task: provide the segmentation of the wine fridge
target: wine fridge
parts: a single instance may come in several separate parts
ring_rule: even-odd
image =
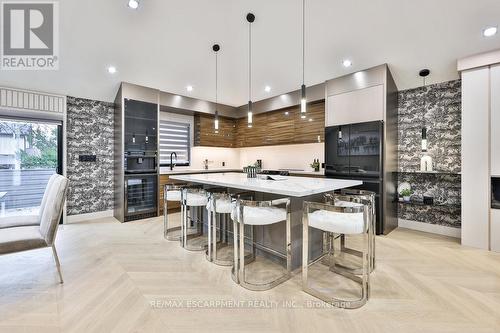
[[[125,221],[128,221],[157,216],[157,174],[134,174],[134,175],[125,175]]]

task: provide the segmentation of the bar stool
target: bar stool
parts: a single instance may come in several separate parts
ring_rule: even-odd
[[[329,204],[308,202],[304,202],[303,214],[303,251],[302,274],[302,290],[330,304],[338,307],[351,309],[358,308],[364,305],[369,297],[369,284],[371,245],[370,241],[371,233],[371,226],[370,217],[372,213],[369,200],[362,200],[362,206],[339,207]],[[360,298],[349,299],[332,296],[326,293],[325,290],[332,291],[333,288],[325,287],[321,289],[318,287],[313,287],[308,279],[309,267],[319,262],[324,263],[323,259],[326,255],[329,266],[328,270],[355,282],[361,286]],[[335,242],[339,235],[354,236],[356,235],[362,239],[362,259],[361,276],[357,275],[342,265],[342,253],[335,251]],[[322,231],[325,237],[327,243],[326,250],[318,257],[309,262],[309,227]]]
[[[181,228],[181,246],[187,250],[192,251],[204,251],[207,245],[207,239],[204,235],[204,227],[203,212],[205,211],[208,200],[208,194],[204,189],[198,188],[183,188],[182,195],[183,214]]]
[[[181,237],[181,229],[183,213],[183,205],[181,204],[181,222],[179,226],[174,226],[170,225],[168,215],[168,201],[173,202],[177,202],[181,203],[182,192],[183,188],[186,184],[164,184],[164,202],[163,206],[164,216],[164,238],[170,241],[178,241]]]
[[[232,276],[234,281],[247,289],[257,291],[268,290],[289,279],[291,275],[291,230],[289,198],[269,201],[260,201],[242,200],[239,196],[236,201],[236,205],[231,215],[233,221],[234,255],[234,261],[232,271]],[[285,222],[285,232],[284,253],[254,242],[254,227],[265,227],[281,222]],[[278,266],[280,270],[278,276],[261,277],[269,272],[269,268]],[[253,255],[251,260],[246,260],[246,249],[249,248]],[[252,281],[249,282],[247,269],[252,265]],[[257,252],[265,259],[257,261]],[[250,232],[250,237],[247,236],[248,228]],[[281,265],[276,262],[281,260]]]
[[[336,206],[345,207],[363,205],[363,202],[368,201],[371,209],[370,221],[372,233],[370,239],[371,243],[370,245],[371,249],[370,266],[370,273],[375,269],[375,241],[376,219],[376,209],[375,202],[376,194],[370,191],[353,189],[342,189],[340,193],[332,193],[325,194],[325,201]],[[340,251],[354,255],[361,258],[361,252],[357,250],[350,248],[345,245],[345,235],[340,235]],[[359,268],[357,272],[358,275],[361,270]]]
[[[206,253],[208,260],[218,265],[225,266],[232,266],[234,257],[233,249],[229,244],[233,237],[233,229],[229,219],[235,203],[230,194],[222,193],[210,192],[209,197],[209,201],[207,205],[208,215],[208,247]]]

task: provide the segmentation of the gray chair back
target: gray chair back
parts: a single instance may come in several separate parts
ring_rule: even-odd
[[[59,175],[57,174],[53,174],[49,179],[45,189],[43,197],[41,203],[39,211],[39,224],[41,221],[41,216],[43,215],[43,211],[46,205],[46,202],[49,195],[50,192],[51,194],[51,188],[55,180],[56,179],[57,179]]]
[[[51,177],[52,183],[47,194],[43,207],[41,207],[41,214],[40,233],[50,247],[53,244],[63,209],[69,182],[68,179],[60,175],[55,175]]]

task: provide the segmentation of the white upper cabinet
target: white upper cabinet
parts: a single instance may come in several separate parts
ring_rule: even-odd
[[[500,65],[496,65],[491,67],[490,72],[490,78],[491,82],[490,84],[491,90],[490,94],[491,102],[491,171],[491,175],[500,176]]]
[[[385,102],[384,85],[380,84],[375,86],[330,96],[327,98],[327,110],[325,122],[327,126],[341,125],[355,123],[380,120],[384,120],[384,109]]]

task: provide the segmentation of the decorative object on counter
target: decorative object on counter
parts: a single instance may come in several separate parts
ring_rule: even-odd
[[[247,178],[255,178],[257,177],[257,173],[260,171],[257,167],[253,165],[249,165],[249,166],[243,168],[243,171],[247,174]]]
[[[259,159],[256,161],[255,167],[256,165],[261,171],[262,167],[262,161],[263,160]]]
[[[403,201],[408,202],[410,202],[411,197],[412,193],[411,189],[406,189],[408,188],[401,190],[400,194],[403,198]]]
[[[320,164],[319,159],[314,159],[313,163],[309,165],[313,168],[315,172],[319,172],[320,168]]]
[[[214,129],[215,133],[219,133],[219,125],[218,104],[218,52],[220,49],[220,45],[216,44],[214,44],[212,48],[215,53],[215,112],[214,125]]]
[[[305,73],[305,0],[303,0],[302,3],[302,74],[301,97],[301,108],[300,112],[301,116],[301,120],[306,118],[306,114],[307,102],[306,96]]]
[[[251,128],[253,124],[253,120],[252,101],[252,91],[251,89],[252,87],[251,82],[252,84],[251,70],[252,60],[251,55],[252,57],[251,40],[252,42],[251,35],[251,30],[252,24],[255,20],[255,15],[251,13],[247,13],[246,19],[249,23],[249,61],[248,66],[249,64],[249,99],[248,103],[247,120],[247,124],[248,128]]]
[[[423,172],[432,172],[433,170],[433,166],[432,157],[426,154],[421,158],[421,163],[420,170]]]

